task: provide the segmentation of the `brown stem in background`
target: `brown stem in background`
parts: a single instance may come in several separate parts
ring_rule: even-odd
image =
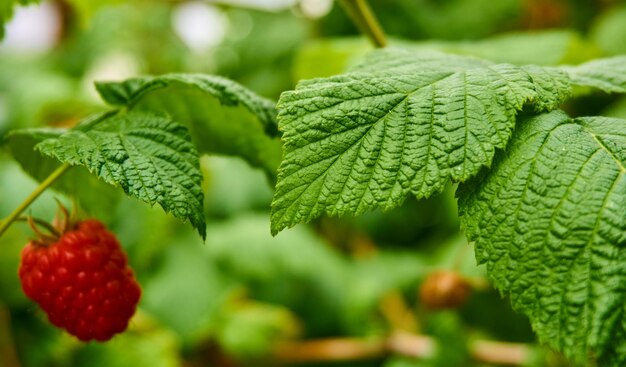
[[[59,17],[59,27],[56,33],[56,46],[63,44],[65,40],[69,37],[76,18],[73,8],[66,1],[62,0],[55,0],[52,4],[56,7]]]
[[[20,367],[20,363],[17,355],[13,341],[11,329],[11,319],[9,311],[4,305],[0,304],[0,366]]]
[[[349,361],[378,359],[387,357],[391,355],[398,355],[421,359],[432,358],[435,354],[437,347],[436,341],[431,337],[403,332],[398,332],[386,338],[369,339],[349,338],[333,338],[295,342],[285,342],[277,345],[271,356],[273,362],[281,364]],[[480,340],[470,344],[469,348],[472,358],[479,362],[513,366],[519,366],[524,364],[528,361],[531,354],[531,347],[525,344]]]

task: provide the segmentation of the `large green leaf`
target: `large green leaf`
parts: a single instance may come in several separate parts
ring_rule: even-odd
[[[461,219],[469,238],[475,241],[477,262],[486,264],[489,275],[498,289],[510,296],[514,307],[528,315],[540,339],[571,357],[597,359],[600,366],[622,366],[626,364],[626,205],[626,120],[600,117],[570,118],[560,110],[523,120],[506,150],[499,152],[490,171],[460,186],[458,191]]]
[[[489,165],[496,149],[505,146],[513,130],[516,114],[527,102],[532,102],[536,110],[555,109],[570,91],[568,76],[562,70],[534,66],[518,67],[508,64],[496,64],[480,59],[434,53],[422,53],[398,49],[388,49],[370,54],[362,65],[343,75],[300,82],[294,91],[284,93],[279,100],[279,120],[285,146],[285,156],[279,170],[276,191],[272,207],[272,233],[312,219],[325,212],[329,214],[358,213],[377,207],[388,209],[398,205],[409,193],[421,198],[441,191],[449,181],[465,181],[476,174],[481,167]]]
[[[202,177],[199,168],[198,154],[190,139],[187,129],[168,118],[139,112],[133,112],[126,114],[102,114],[59,136],[46,139],[35,146],[37,150],[64,163],[86,167],[90,172],[109,184],[120,187],[129,195],[151,204],[159,203],[165,211],[172,212],[174,216],[189,220],[204,239],[206,233],[203,206],[203,193],[200,185]]]
[[[176,120],[187,125],[200,153],[234,155],[244,158],[253,166],[262,168],[273,181],[282,153],[275,117],[276,113],[274,103],[257,95],[244,87],[230,80],[216,76],[193,74],[168,74],[163,76],[135,78],[120,82],[96,83],[97,88],[104,100],[113,105],[127,106],[132,109],[136,109],[167,113]]]

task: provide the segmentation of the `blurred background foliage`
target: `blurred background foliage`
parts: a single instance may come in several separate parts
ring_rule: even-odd
[[[273,366],[277,365],[414,367],[421,366],[493,366],[470,347],[481,339],[523,344],[525,353],[515,364],[527,366],[567,366],[561,357],[538,346],[526,319],[512,311],[508,302],[487,285],[482,268],[476,267],[472,249],[460,232],[452,186],[431,200],[407,200],[403,206],[389,212],[374,211],[360,217],[324,218],[270,237],[268,211],[273,189],[263,173],[234,157],[202,157],[208,228],[207,242],[202,244],[190,227],[112,190],[80,204],[83,214],[100,216],[118,235],[144,288],[140,309],[126,333],[105,344],[82,344],[50,326],[37,308],[21,292],[17,276],[19,253],[31,234],[24,224],[15,224],[0,241],[0,366],[136,366]],[[216,1],[142,0],[57,0],[16,8],[0,48],[0,136],[12,129],[39,126],[71,126],[88,114],[106,109],[93,89],[94,80],[118,80],[142,74],[193,72],[217,74],[231,78],[274,100],[300,79],[338,74],[371,49],[335,0],[226,0]],[[392,44],[471,55],[517,64],[575,64],[595,57],[626,54],[626,2],[614,0],[371,0],[371,4]],[[460,274],[472,285],[471,297],[454,309],[440,312],[427,309],[418,295],[420,287],[430,273],[443,270]],[[0,217],[6,216],[37,186],[4,151],[0,155]],[[391,353],[383,349],[367,354],[368,343],[397,333],[428,334],[439,345],[426,359]],[[310,339],[340,342],[336,338],[358,341],[362,360],[324,363],[333,353],[319,348],[317,358],[295,358],[289,347]],[[573,115],[598,114],[626,118],[626,99],[599,93],[581,95],[565,107]],[[48,220],[54,216],[56,197],[71,205],[71,198],[49,191],[30,208],[31,214]],[[8,18],[11,1],[0,4],[0,19]]]

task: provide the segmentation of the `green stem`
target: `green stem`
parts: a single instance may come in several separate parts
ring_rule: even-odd
[[[11,224],[18,219],[23,212],[50,186],[71,167],[69,164],[63,164],[54,171],[31,193],[20,206],[14,210],[11,214],[0,223],[0,237],[4,234]]]
[[[358,27],[368,37],[375,47],[381,48],[386,46],[387,43],[384,32],[377,19],[366,0],[343,0],[342,3],[347,12]]]

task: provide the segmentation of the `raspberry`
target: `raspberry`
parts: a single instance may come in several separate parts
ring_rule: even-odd
[[[29,242],[22,252],[19,275],[24,293],[45,311],[50,322],[56,326],[64,329],[82,341],[105,341],[110,339],[116,334],[124,331],[136,309],[141,294],[141,290],[127,262],[127,258],[114,235],[110,232],[98,220],[90,219],[76,223],[71,230],[64,231],[55,242],[36,240]]]

